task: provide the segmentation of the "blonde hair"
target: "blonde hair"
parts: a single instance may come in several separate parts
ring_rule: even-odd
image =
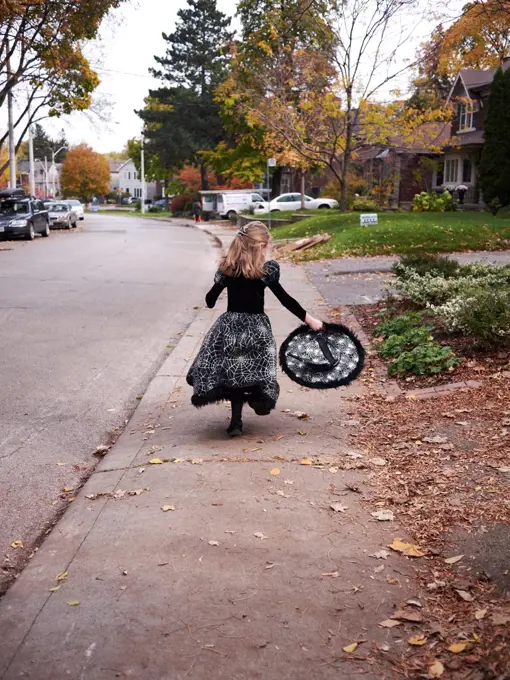
[[[238,230],[226,254],[222,259],[219,266],[219,270],[226,275],[232,277],[238,277],[243,276],[248,279],[261,279],[264,275],[264,266],[266,253],[266,249],[271,237],[268,229],[263,223],[255,221],[243,227]]]

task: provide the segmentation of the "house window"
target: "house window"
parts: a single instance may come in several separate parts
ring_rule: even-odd
[[[130,181],[131,177],[131,172],[128,172],[128,178]]]
[[[467,159],[463,159],[462,178],[462,182],[465,183],[471,183],[472,179],[472,165],[471,160]]]
[[[445,183],[457,183],[458,179],[458,173],[459,159],[449,159],[445,161]]]
[[[133,175],[133,179],[136,180],[138,179],[138,176],[136,171],[134,171]]]
[[[473,102],[469,101],[458,104],[458,116],[459,122],[458,131],[465,131],[469,130],[473,128],[473,117],[474,107]]]

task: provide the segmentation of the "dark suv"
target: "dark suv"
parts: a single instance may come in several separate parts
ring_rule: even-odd
[[[50,235],[50,220],[48,212],[41,200],[33,198],[27,197],[22,190],[4,190],[0,192],[0,237],[6,238],[13,237],[22,237],[28,240],[34,240],[36,232],[46,237]]]

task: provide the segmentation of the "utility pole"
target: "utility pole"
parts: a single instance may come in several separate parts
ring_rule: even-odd
[[[16,189],[17,184],[16,177],[16,166],[15,145],[14,134],[13,111],[13,99],[12,88],[10,85],[7,94],[8,116],[8,129],[9,151],[9,189]],[[9,40],[6,41],[7,57],[7,82],[9,83],[12,76],[10,64]]]
[[[30,193],[32,196],[36,196],[35,175],[34,156],[33,133],[32,128],[32,124],[30,124],[29,129],[29,173]],[[32,115],[29,109],[29,117]]]
[[[49,191],[48,174],[48,165],[47,156],[44,157],[45,164],[44,162],[45,174],[45,192],[46,196],[44,197],[48,198]]]
[[[271,208],[270,204],[271,200],[270,172],[270,167],[276,167],[276,159],[272,158],[267,159],[267,176],[268,198],[268,227],[271,231]]]
[[[141,177],[142,189],[141,206],[141,210],[142,214],[145,214],[145,195],[146,191],[145,182],[145,168],[144,145],[144,138],[142,133],[141,148]]]
[[[63,150],[69,148],[66,144],[56,151],[52,151],[52,168],[51,166],[52,174],[52,178],[53,198],[57,197],[56,196],[56,174],[58,177],[58,172],[56,166],[55,159],[58,154]]]

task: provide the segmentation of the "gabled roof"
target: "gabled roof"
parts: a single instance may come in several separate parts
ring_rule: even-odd
[[[449,94],[448,101],[451,97],[459,80],[461,81],[466,91],[466,93],[469,97],[469,90],[475,90],[479,88],[490,86],[494,78],[497,68],[494,68],[485,70],[464,68],[459,70]],[[510,67],[510,58],[506,57],[503,61],[501,65],[502,70],[505,71]]]
[[[110,170],[111,173],[115,173],[119,172],[121,168],[129,162],[130,162],[130,159],[112,160],[108,159],[108,163]]]

